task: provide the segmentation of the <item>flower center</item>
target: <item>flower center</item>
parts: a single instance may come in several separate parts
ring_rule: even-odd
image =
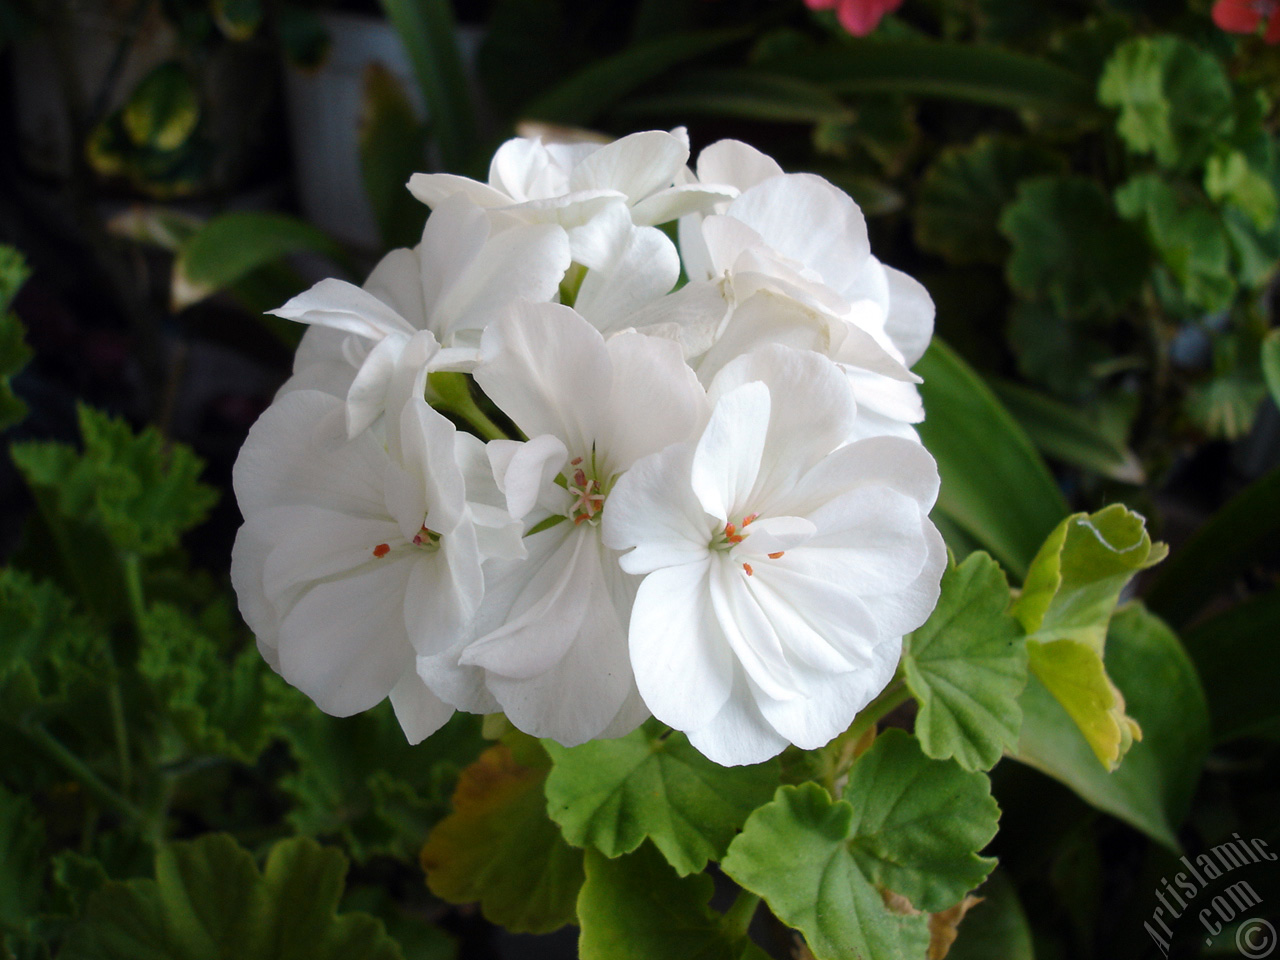
[[[758,518],[758,514],[753,513],[744,516],[740,523],[728,522],[721,532],[714,535],[709,545],[710,549],[726,553],[730,551],[737,545],[743,542],[751,535],[747,528]],[[743,562],[742,567],[749,577],[755,573],[751,563]],[[769,559],[777,559],[782,557],[785,551],[778,551],[767,554]]]
[[[573,498],[568,515],[575,525],[586,523],[596,526],[600,521],[603,507],[612,484],[611,480],[603,482],[597,475],[597,467],[593,451],[590,464],[585,463],[583,457],[576,457],[569,462],[573,470],[571,476],[565,480],[565,488]]]
[[[415,547],[421,550],[434,551],[438,549],[443,535],[428,528],[424,522],[420,529],[406,545]],[[392,551],[392,546],[388,543],[380,543],[373,548],[372,555],[378,559],[386,558]]]

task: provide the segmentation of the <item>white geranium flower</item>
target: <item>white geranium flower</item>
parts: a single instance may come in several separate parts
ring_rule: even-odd
[[[492,441],[487,447],[511,514],[526,517],[528,559],[485,564],[486,594],[477,618],[476,640],[462,651],[458,662],[485,670],[485,684],[517,728],[570,745],[600,736],[624,734],[648,715],[635,690],[627,652],[627,624],[637,578],[624,573],[601,540],[600,519],[611,511],[610,491],[616,479],[638,459],[695,433],[706,417],[706,396],[674,343],[629,333],[607,340],[567,306],[526,303],[486,330],[475,381],[530,439],[527,443]]]
[[[403,364],[392,392],[415,397],[397,405],[385,438],[370,430],[347,440],[342,400],[316,390],[296,390],[279,397],[253,427],[237,461],[232,481],[244,520],[234,546],[231,572],[242,614],[255,633],[263,655],[280,674],[329,713],[343,717],[368,709],[389,696],[409,740],[416,743],[442,725],[454,710],[425,686],[416,668],[416,656],[436,654],[465,638],[483,592],[481,543],[505,557],[523,549],[500,518],[489,513],[479,528],[467,501],[461,459],[474,461],[479,440],[462,434],[420,398],[424,371],[412,372]],[[409,350],[421,350],[425,332]]]
[[[838,367],[815,353],[772,345],[727,364],[710,388],[715,410],[701,436],[641,459],[616,482],[603,522],[605,546],[626,552],[619,561],[624,571],[644,577],[634,603],[629,634],[631,661],[640,693],[654,716],[682,731],[709,758],[726,765],[759,762],[791,743],[812,750],[839,734],[891,678],[899,658],[902,636],[923,623],[937,601],[946,548],[927,515],[938,492],[936,465],[921,445],[898,437],[877,437],[845,443],[855,433],[856,410]]]
[[[386,397],[393,373],[408,342],[418,331],[430,331],[443,348],[427,358],[432,370],[467,370],[474,364],[483,326],[516,299],[551,300],[570,264],[568,238],[562,228],[547,224],[525,224],[505,218],[494,218],[461,196],[444,204],[429,218],[418,248],[393,250],[379,263],[362,288],[338,279],[326,279],[271,313],[338,333],[311,338],[306,353],[315,363],[295,367],[295,376],[285,389],[318,388],[331,393],[346,385],[346,420],[349,437],[367,429],[387,407]],[[343,375],[344,366],[353,371],[348,381]]]
[[[546,143],[540,138],[516,138],[505,142],[491,161],[488,184],[451,174],[414,174],[408,185],[413,195],[433,209],[459,192],[481,207],[510,214],[530,223],[558,223],[570,229],[587,224],[613,202],[623,202],[636,226],[650,226],[667,222],[735,195],[737,190],[727,185],[708,186],[684,182],[689,152],[688,135],[682,127],[672,132],[650,131],[629,135],[611,143]],[[580,260],[575,242],[575,260]]]
[[[627,321],[645,332],[678,338],[705,383],[727,362],[763,343],[780,342],[820,352],[837,361],[846,372],[860,409],[859,432],[863,436],[893,433],[914,438],[910,425],[924,418],[912,365],[920,358],[932,335],[934,304],[920,283],[872,257],[862,212],[847,195],[820,177],[806,174],[787,175],[766,155],[737,141],[722,141],[703,150],[696,166],[700,182],[728,184],[742,192],[731,202],[718,204],[713,215],[690,214],[680,222],[681,255],[691,282],[675,294],[638,311]]]

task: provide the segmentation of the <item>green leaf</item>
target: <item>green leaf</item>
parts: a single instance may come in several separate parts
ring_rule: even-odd
[[[1156,173],[1135,176],[1115,192],[1116,205],[1122,216],[1143,226],[1149,243],[1179,286],[1187,301],[1205,311],[1219,311],[1229,306],[1236,291],[1230,260],[1230,249],[1223,222],[1198,194],[1178,191]]]
[[[1077,399],[1089,394],[1100,367],[1115,359],[1113,350],[1101,341],[1084,325],[1062,316],[1047,302],[1018,300],[1010,306],[1006,335],[1007,343],[1014,352],[1020,372],[1029,380],[1050,390],[1059,397]],[[1024,409],[1010,404],[1010,411],[1031,435],[1031,430],[1023,421]],[[1031,439],[1044,451],[1038,438],[1032,434]],[[1002,384],[996,381],[992,387],[1000,392]]]
[[[614,111],[617,118],[625,120],[655,116],[713,116],[795,123],[841,122],[850,119],[851,109],[826,89],[798,79],[750,69],[702,69],[686,71],[653,94],[624,100]]]
[[[124,129],[133,145],[163,151],[175,151],[189,140],[200,121],[201,110],[197,92],[185,69],[178,62],[169,62],[156,67],[135,88],[122,112]]]
[[[1037,58],[994,47],[920,39],[873,39],[845,40],[838,44],[768,59],[762,67],[822,85],[839,94],[859,94],[874,91],[939,97],[1013,109],[1031,109],[1087,115],[1095,111],[1089,86],[1076,75],[1041,58]]]
[[[10,380],[23,369],[31,357],[31,352],[25,341],[22,324],[15,315],[8,312],[10,305],[29,275],[29,271],[21,254],[12,247],[0,244],[0,432],[21,421],[27,413],[27,406],[12,390]]]
[[[1028,300],[1048,300],[1065,318],[1116,314],[1137,294],[1148,270],[1144,236],[1132,225],[1118,217],[1097,181],[1080,176],[1034,178],[1020,183],[1015,201],[1005,208],[999,223],[1001,232],[1010,240],[1014,249],[1005,269],[1010,286]]]
[[[421,89],[432,133],[439,145],[444,166],[450,170],[461,172],[472,157],[476,144],[476,125],[474,108],[458,45],[458,30],[449,0],[381,0],[381,5],[397,32],[406,51]]]
[[[999,811],[984,773],[963,771],[955,762],[927,759],[916,739],[897,729],[885,731],[854,765],[842,797],[854,810],[849,848],[862,873],[881,885],[908,898],[916,908],[935,913],[957,903],[992,871],[996,860],[976,855],[996,834]]]
[[[35,917],[37,908],[43,896],[45,832],[33,806],[27,798],[11,793],[0,785],[0,936],[7,931],[21,930]]]
[[[59,960],[401,960],[401,952],[376,919],[358,913],[336,914],[347,866],[342,854],[301,837],[279,842],[272,849],[263,872],[259,873],[251,855],[225,834],[211,834],[191,842],[165,845],[156,854],[156,878],[109,883],[91,897],[85,917],[71,930]]]
[[[1209,723],[1205,697],[1191,661],[1171,629],[1141,606],[1135,603],[1115,613],[1106,646],[1105,671],[1123,693],[1129,714],[1141,725],[1145,738],[1133,745],[1122,766],[1110,773],[1099,763],[1093,749],[1054,697],[1033,676],[1022,698],[1024,720],[1017,758],[1061,781],[1095,807],[1115,815],[1171,849],[1178,849],[1176,833],[1188,810],[1208,744]]]
[[[575,920],[575,901],[583,881],[583,853],[566,844],[555,824],[548,818],[544,787],[549,765],[544,754],[523,759],[539,764],[533,767],[517,761],[508,746],[501,744],[489,749],[461,775],[453,800],[454,812],[437,824],[420,853],[431,892],[451,903],[479,902],[485,917],[514,932],[547,933]]]
[[[927,418],[917,427],[926,446],[937,460],[942,482],[938,509],[991,553],[1016,577],[1021,577],[1045,537],[1067,512],[1066,502],[1030,441],[975,371],[937,337],[914,369],[925,379],[921,387]]]
[[[1060,154],[1011,137],[985,135],[967,145],[953,145],[945,149],[927,170],[921,183],[916,212],[916,240],[921,248],[940,255],[953,263],[984,263],[1003,264],[1009,253],[1008,243],[996,228],[1003,207],[1014,199],[1019,181],[1033,176],[1064,173],[1067,165]]]
[[[1264,377],[1273,402],[1276,406],[1280,408],[1280,327],[1268,332],[1263,341],[1261,351],[1261,361]]]
[[[582,929],[578,951],[582,960],[764,960],[767,955],[743,936],[744,931],[734,931],[707,905],[715,888],[712,879],[707,873],[678,878],[657,851],[646,845],[626,857],[612,860],[588,850],[585,865],[586,879],[578,899],[577,912]]]
[[[427,212],[426,206],[412,201],[405,186],[410,176],[425,166],[426,130],[394,74],[379,62],[365,67],[359,137],[359,148],[363,182],[384,247],[414,246],[420,238]]]
[[[1008,381],[992,382],[994,391],[1042,453],[1063,462],[1124,483],[1139,485],[1145,482],[1145,474],[1139,461],[1131,449],[1115,440],[1097,424],[1097,418],[1073,406],[1036,391]]]
[[[168,443],[154,427],[135,434],[124,421],[86,406],[78,408],[84,453],[78,456],[70,448],[55,444],[14,444],[13,457],[30,486],[54,492],[61,520],[76,525],[95,520],[121,550],[153,556],[177,545],[180,535],[202,522],[217,498],[216,490],[199,482],[204,463],[185,445]]]
[[[1230,82],[1218,58],[1175,36],[1137,37],[1119,45],[1108,62],[1099,83],[1098,94],[1101,104],[1118,109],[1117,130],[1134,153],[1153,153],[1160,164],[1171,169],[1188,170],[1203,162],[1222,136],[1229,132],[1234,122],[1234,106]]]
[[[1112,771],[1142,732],[1136,722],[1125,714],[1125,702],[1104,670],[1102,657],[1111,616],[1122,590],[1136,573],[1162,560],[1168,551],[1162,543],[1153,545],[1141,516],[1117,504],[1091,515],[1077,514],[1064,520],[1043,545],[1032,564],[1022,590],[1011,609],[1027,634],[1031,671],[1058,700],[1082,732],[1103,765]]]
[[[226,37],[234,41],[244,41],[252,38],[262,23],[264,13],[261,0],[210,0],[215,22]]]
[[[1019,901],[1014,887],[1002,870],[996,870],[975,893],[983,899],[967,913],[959,929],[959,937],[946,955],[949,960],[1034,960],[1034,954],[1031,927]]]
[[[429,830],[449,812],[449,799],[461,769],[473,761],[483,747],[475,717],[460,713],[421,746],[409,745],[389,703],[353,717],[332,719],[298,696],[298,707],[277,723],[296,760],[297,770],[281,778],[280,787],[295,803],[286,820],[295,831],[311,836],[340,837],[351,856],[361,863],[378,854],[404,859],[414,858]]]
[[[680,64],[744,38],[745,32],[739,29],[682,32],[632,46],[606,59],[598,60],[541,95],[523,110],[523,116],[533,119],[572,125],[589,125],[628,94],[642,85],[659,77]]]
[[[752,813],[721,867],[738,884],[764,898],[777,919],[802,932],[815,960],[843,960],[852,956],[870,960],[917,960],[925,955],[931,937],[924,915],[903,916],[889,912],[879,892],[848,849],[853,832],[854,809],[845,800],[833,801],[821,786],[812,782],[779,788],[773,801]]]
[[[750,812],[770,798],[779,780],[778,762],[727,768],[705,759],[679,731],[664,735],[661,725],[650,723],[623,738],[590,742],[570,749],[549,741],[544,744],[554,763],[546,784],[548,812],[571,845],[594,848],[610,858],[635,851],[647,836],[681,876],[702,871],[709,859],[719,860]]]
[[[1264,174],[1254,169],[1241,150],[1217,153],[1209,158],[1205,172],[1204,187],[1208,196],[1216,202],[1230,204],[1249,216],[1258,230],[1267,231],[1275,222],[1280,206],[1274,186]]]
[[[282,214],[252,211],[234,211],[211,218],[183,246],[174,264],[171,295],[174,310],[181,310],[245,278],[254,271],[277,261],[289,254],[301,252],[319,253],[345,268],[350,266],[348,258],[340,245],[317,227],[305,221]]]
[[[1272,551],[1280,532],[1280,467],[1270,472],[1237,495],[1206,521],[1164,566],[1145,598],[1151,609],[1177,627],[1187,624],[1213,596]]]
[[[258,651],[251,646],[232,657],[222,650],[206,624],[197,623],[173,605],[157,604],[148,611],[141,628],[141,643],[136,667],[183,738],[190,753],[226,756],[251,765],[272,740],[278,713],[287,699],[284,684],[267,666]],[[205,620],[218,619],[219,606],[212,609]]]
[[[75,610],[73,602],[50,582],[37,582],[18,569],[0,568],[0,717],[18,723],[27,712],[37,707],[49,711],[76,692],[100,700],[101,686],[115,679],[108,641],[103,632]]]
[[[965,770],[988,770],[998,762],[1003,752],[1016,746],[1022,719],[1017,699],[1027,679],[1027,652],[1016,622],[1007,614],[1010,598],[1008,583],[998,565],[986,553],[975,553],[958,567],[952,561],[942,578],[940,601],[928,621],[905,640],[902,664],[907,685],[920,704],[914,731],[925,754],[936,759],[954,758]]]
[[[1198,624],[1186,633],[1185,642],[1204,687],[1212,719],[1214,738],[1219,742],[1253,734],[1280,732],[1280,703],[1274,693],[1280,686],[1280,667],[1274,654],[1274,640],[1280,633],[1280,590],[1274,589],[1252,598]]]

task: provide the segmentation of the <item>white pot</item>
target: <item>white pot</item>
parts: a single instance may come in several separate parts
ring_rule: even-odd
[[[291,65],[286,72],[286,92],[295,175],[300,203],[307,218],[343,241],[372,251],[382,245],[375,218],[365,192],[360,163],[358,137],[363,98],[365,68],[378,62],[395,76],[417,110],[420,119],[425,119],[425,110],[409,58],[393,26],[382,18],[348,13],[326,13],[321,15],[332,41],[327,60],[316,70],[306,71]],[[465,63],[469,68],[479,44],[479,31],[460,27],[459,41]],[[422,169],[429,169],[428,158],[424,156]],[[406,202],[414,202],[406,190]]]

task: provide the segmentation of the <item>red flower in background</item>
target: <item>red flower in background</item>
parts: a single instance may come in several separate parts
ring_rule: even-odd
[[[1266,20],[1265,42],[1269,44],[1280,42],[1280,3],[1275,0],[1217,0],[1212,10],[1212,16],[1216,25],[1227,32],[1248,34],[1255,33],[1262,22]]]
[[[903,0],[805,0],[806,5],[812,10],[822,10],[835,8],[837,19],[848,32],[859,37],[866,36],[873,32],[883,16],[894,11],[902,4]]]

